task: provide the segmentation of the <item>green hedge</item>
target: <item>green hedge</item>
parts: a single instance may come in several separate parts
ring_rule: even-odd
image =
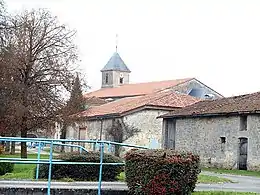
[[[14,169],[14,164],[7,162],[0,162],[0,175],[6,175],[4,174],[9,173],[13,171]]]
[[[99,165],[80,165],[72,164],[68,165],[62,164],[63,165],[53,164],[52,167],[52,178],[54,179],[69,178],[73,179],[77,181],[98,181],[99,173]],[[99,152],[88,152],[87,154],[71,153],[64,153],[57,158],[65,161],[76,162],[96,162],[94,163],[100,162],[100,156]],[[115,181],[120,173],[123,169],[123,167],[118,165],[103,165],[102,174],[102,181]],[[104,154],[103,162],[110,163],[115,163],[124,162],[119,158],[109,154]],[[48,178],[49,164],[41,164],[39,171],[39,178]]]
[[[155,195],[159,194],[170,195],[176,194],[181,195],[186,195],[191,193],[195,189],[195,185],[198,178],[198,174],[200,173],[199,160],[199,156],[188,153],[179,153],[173,150],[153,149],[147,150],[130,150],[126,155],[126,165],[125,167],[126,181],[129,188],[130,194],[137,195]]]

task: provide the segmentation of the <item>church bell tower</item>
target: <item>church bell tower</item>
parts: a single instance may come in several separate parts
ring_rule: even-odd
[[[129,84],[129,75],[131,71],[128,68],[122,59],[117,51],[117,44],[118,46],[117,39],[116,40],[116,51],[109,60],[102,70],[101,69],[102,75],[102,84],[101,88],[111,88],[120,86],[125,84]]]
[[[128,68],[120,56],[117,52],[115,52],[104,67],[101,71],[102,73],[102,88],[110,88],[115,87],[126,84],[129,84],[129,75],[131,71]]]

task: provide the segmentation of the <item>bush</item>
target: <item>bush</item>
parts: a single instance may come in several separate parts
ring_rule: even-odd
[[[4,145],[0,144],[0,154],[3,154],[4,153],[5,149]]]
[[[13,171],[14,169],[14,164],[7,162],[0,162],[0,175],[6,175],[4,174],[9,173]]]
[[[190,194],[195,188],[196,182],[198,178],[198,174],[200,173],[199,160],[199,156],[188,153],[179,153],[173,150],[151,149],[147,150],[130,150],[126,155],[126,159],[125,172],[127,185],[128,185],[130,194],[137,195],[157,195],[161,194],[166,195],[174,195],[172,194],[185,195]]]
[[[73,179],[77,181],[98,181],[99,175],[99,165],[90,165],[68,164],[70,165],[62,164],[52,164],[52,179],[56,179],[69,178]],[[71,153],[64,153],[57,158],[65,161],[76,162],[91,162],[100,163],[100,156],[99,152],[88,152],[87,154]],[[113,181],[117,180],[117,177],[123,169],[122,165],[103,165],[102,172],[102,181]],[[119,163],[124,162],[119,158],[109,154],[104,154],[103,163]],[[39,171],[39,178],[48,178],[49,164],[41,164]]]

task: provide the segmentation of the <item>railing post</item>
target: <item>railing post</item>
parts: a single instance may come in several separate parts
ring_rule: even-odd
[[[40,155],[41,151],[40,144],[42,142],[38,142],[38,148],[37,161],[38,162],[36,170],[36,180],[38,180],[39,175],[39,171],[40,163],[39,165],[40,159]]]
[[[103,162],[104,148],[104,144],[102,141],[100,144],[100,165],[99,176],[98,191],[98,195],[101,195],[101,189],[102,175],[102,170]]]
[[[48,184],[47,195],[51,195],[51,192],[50,194],[51,191],[51,187],[50,189],[51,185],[51,180],[52,172],[51,174],[52,168],[52,164],[53,150],[53,141],[51,141],[50,148],[49,164],[49,171],[48,180]]]
[[[93,151],[96,151],[97,143],[97,139],[93,146],[93,148],[94,146]]]

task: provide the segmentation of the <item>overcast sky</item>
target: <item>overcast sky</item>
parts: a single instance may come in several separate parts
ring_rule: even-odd
[[[131,71],[130,79],[131,83],[174,79],[190,77],[195,77],[207,85],[226,96],[260,91],[260,67],[260,0],[254,0],[139,0],[5,0],[9,11],[34,8],[47,8],[64,23],[77,30],[77,41],[80,51],[80,63],[88,77],[88,82],[92,89],[99,89],[101,85],[101,70],[115,50],[115,34],[119,33],[119,42],[118,49],[119,53]]]

